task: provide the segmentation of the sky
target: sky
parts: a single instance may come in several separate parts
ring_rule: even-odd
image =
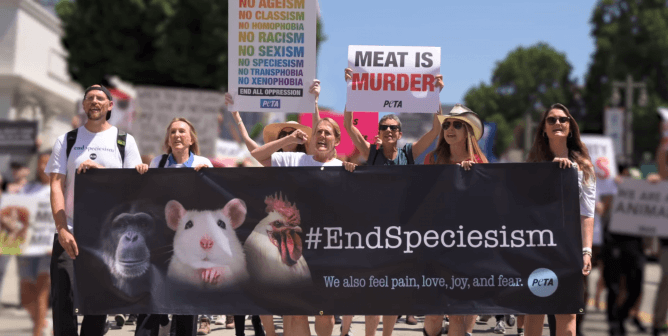
[[[591,27],[589,20],[596,2],[592,0],[539,1],[533,0],[506,0],[502,1],[484,0],[454,1],[445,0],[318,0],[325,32],[329,39],[321,45],[318,58],[317,75],[321,82],[320,106],[330,107],[337,111],[343,111],[346,98],[346,85],[344,81],[344,70],[347,66],[348,45],[429,46],[441,47],[441,73],[444,78],[445,86],[440,95],[441,102],[447,104],[462,103],[467,91],[483,82],[489,84],[495,64],[504,59],[508,53],[520,46],[528,47],[539,42],[546,42],[559,52],[564,53],[573,67],[572,78],[577,78],[579,84],[583,83],[594,49],[594,41],[590,35]]]

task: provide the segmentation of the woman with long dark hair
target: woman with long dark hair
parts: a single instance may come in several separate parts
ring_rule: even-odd
[[[578,171],[578,177],[580,209],[580,224],[582,232],[583,260],[582,273],[586,276],[590,274],[592,266],[591,264],[595,199],[595,176],[594,171],[587,148],[580,139],[579,127],[573,117],[565,106],[557,103],[552,105],[543,115],[539,124],[532,147],[527,158],[527,162],[559,162],[560,168],[568,168],[575,167]],[[576,335],[576,314],[557,314],[556,319],[556,336]],[[542,335],[544,315],[526,315],[526,336],[532,336]]]
[[[473,164],[489,162],[476,142],[482,137],[484,129],[482,121],[475,112],[460,104],[456,104],[448,114],[437,116],[442,129],[438,137],[437,147],[431,152],[426,155],[424,164],[459,164],[466,170],[470,170]],[[475,324],[476,315],[450,315],[449,335],[460,336],[470,334]],[[424,328],[423,333],[428,336],[440,335],[444,315],[426,315],[424,322]]]

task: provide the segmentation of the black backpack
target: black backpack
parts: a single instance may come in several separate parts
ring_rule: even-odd
[[[125,149],[127,133],[118,129],[117,140],[117,145],[121,158],[122,167],[124,163],[125,153]],[[70,153],[76,141],[78,132],[78,128],[67,133],[66,138],[67,145],[66,152],[66,158],[69,158]]]

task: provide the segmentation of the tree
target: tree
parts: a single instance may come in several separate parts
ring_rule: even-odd
[[[639,92],[635,92],[633,113],[634,151],[634,162],[638,161],[643,152],[648,151],[654,153],[659,139],[658,125],[659,119],[656,112],[656,107],[668,103],[668,9],[665,1],[653,0],[640,1],[618,0],[606,0],[597,2],[591,17],[592,34],[596,42],[596,49],[586,77],[585,96],[587,108],[585,131],[602,132],[603,111],[606,106],[611,106],[612,89],[612,80],[625,80],[628,74],[632,75],[635,81],[642,80],[647,84],[649,99],[647,107],[637,106]]]
[[[72,78],[85,87],[98,82],[108,75],[117,75],[124,80],[134,84],[202,88],[218,90],[227,86],[227,75],[228,2],[219,0],[139,0],[83,1],[61,0],[55,8],[63,23],[64,32],[63,43],[69,53],[68,66]],[[322,22],[318,18],[317,46],[327,38],[321,30]]]
[[[574,102],[572,90],[575,83],[570,77],[572,71],[572,67],[564,54],[558,52],[544,42],[528,47],[519,47],[509,53],[503,61],[498,62],[493,72],[490,85],[481,82],[479,86],[469,89],[464,98],[465,104],[486,120],[497,123],[497,137],[495,141],[495,148],[498,154],[503,152],[513,141],[513,130],[519,125],[523,123],[525,113],[530,112],[536,120],[537,114],[554,103],[560,102],[570,107]]]

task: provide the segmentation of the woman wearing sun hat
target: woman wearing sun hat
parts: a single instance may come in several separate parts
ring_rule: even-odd
[[[484,155],[477,142],[482,137],[484,130],[483,123],[476,113],[465,106],[457,103],[448,114],[437,116],[442,128],[438,138],[437,146],[434,151],[427,154],[425,158],[424,164],[461,164],[466,170],[470,169],[470,165],[476,163],[487,163],[488,161]]]
[[[459,164],[466,170],[470,170],[472,165],[478,163],[488,163],[487,159],[478,145],[477,141],[482,137],[484,130],[482,121],[477,114],[465,106],[457,103],[448,114],[437,116],[442,130],[438,137],[437,148],[426,155],[424,164]],[[449,335],[459,336],[471,334],[477,315],[449,315]],[[443,315],[425,315],[423,334],[429,336],[440,335],[442,327]]]

